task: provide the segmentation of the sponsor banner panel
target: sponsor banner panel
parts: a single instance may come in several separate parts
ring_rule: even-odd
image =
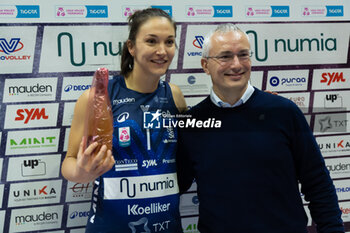
[[[339,201],[346,200],[350,200],[350,180],[348,179],[344,180],[337,180],[333,181],[336,191],[338,198]]]
[[[94,183],[93,182],[82,184],[69,181],[67,183],[66,200],[65,198],[66,202],[86,201],[90,201],[92,197],[92,192]]]
[[[190,73],[192,74],[186,73],[188,74],[172,74],[171,77],[170,82],[175,84],[180,88],[184,95],[184,96],[189,95],[209,95],[212,87],[211,77],[204,73]]]
[[[341,211],[342,211],[342,217],[341,215],[343,222],[350,222],[350,202],[339,202],[339,206]]]
[[[4,232],[5,218],[6,210],[0,210],[0,232]]]
[[[64,77],[63,80],[61,98],[61,100],[77,100],[83,92],[87,90],[91,87],[93,76],[80,76],[76,77]]]
[[[180,196],[180,212],[181,216],[187,216],[194,215],[198,215],[199,202],[198,198],[197,193],[186,193]]]
[[[40,65],[40,72],[70,72],[74,71],[78,72],[85,71],[94,71],[102,66],[107,68],[111,71],[115,71],[120,69],[120,60],[123,44],[126,40],[127,32],[127,26],[117,26],[103,25],[95,26],[84,25],[80,26],[46,26],[44,32],[41,58]],[[170,69],[177,69],[177,52],[176,52]],[[179,36],[181,33],[181,27],[177,27],[177,32]],[[179,44],[179,37],[175,40]]]
[[[66,227],[86,226],[88,218],[91,205],[91,202],[87,202],[89,203],[70,204],[69,207],[67,221]]]
[[[57,78],[27,78],[25,79],[22,78],[18,79],[6,79],[5,82],[3,97],[3,103],[20,102],[38,102],[53,101],[56,99],[57,85]]]
[[[251,85],[261,90],[262,90],[263,86],[262,88],[263,78],[263,71],[253,71],[251,72],[250,83]]]
[[[37,34],[37,26],[0,26],[0,31],[2,32],[0,36],[0,66],[1,74],[22,73],[32,73],[34,57],[35,45]],[[0,7],[0,17],[1,15],[1,5]]]
[[[3,203],[4,189],[4,184],[0,184],[0,209],[4,208],[3,207]]]
[[[60,132],[60,129],[48,129],[46,130],[37,130],[15,131],[9,131],[7,136],[7,140],[6,149],[5,155],[16,155],[38,153],[42,153],[57,152],[58,148]]]
[[[316,140],[318,144],[322,154],[325,158],[329,157],[346,155],[350,155],[350,135],[342,135],[340,136],[324,136],[316,137]]]
[[[346,158],[339,158],[325,159],[326,166],[330,173],[330,175],[332,179],[343,178],[350,178],[350,157]]]
[[[70,132],[70,128],[66,128],[65,133],[64,143],[63,152],[66,152],[68,147],[69,136]]]
[[[19,157],[9,158],[7,173],[7,181],[13,181],[30,180],[41,179],[58,178],[60,173],[61,155],[57,154],[55,155],[47,155],[33,156]]]
[[[60,228],[62,223],[63,205],[58,205],[54,206],[50,206],[30,208],[12,209],[11,213],[10,228],[10,232],[21,232],[42,230]]]
[[[10,185],[10,190],[8,203],[8,207],[13,207],[34,205],[51,204],[55,204],[60,202],[61,193],[62,185],[62,180],[53,180],[49,181],[30,182],[20,183],[14,183]]]
[[[30,128],[37,127],[50,127],[50,126],[54,127],[57,125],[58,109],[59,103],[52,103],[50,104],[42,104],[20,105],[7,105],[6,112],[5,121],[4,125],[5,129]]]
[[[266,89],[272,91],[303,91],[307,90],[308,81],[308,77],[309,71],[307,70],[281,70],[277,71],[269,71],[268,74],[267,85]]]
[[[201,233],[198,230],[197,225],[198,221],[198,217],[192,217],[188,218],[182,218],[181,220],[182,226],[184,233]]]
[[[312,89],[315,90],[321,90],[342,89],[346,89],[350,88],[350,69],[342,69],[338,68],[340,69],[315,69],[313,73],[313,78]]]
[[[350,109],[350,91],[328,91],[324,92],[315,92],[314,95],[313,112],[328,112],[349,111]]]
[[[248,34],[252,47],[253,54],[252,58],[252,66],[270,66],[297,65],[330,64],[346,64],[349,39],[350,32],[342,30],[347,26],[350,26],[348,23],[342,24],[331,23],[319,24],[308,23],[302,24],[292,24],[294,23],[280,24],[237,24],[240,28]],[[207,25],[204,33],[203,29],[203,25],[188,25],[185,46],[183,68],[202,68],[199,61],[202,55],[202,49],[204,38],[206,32],[215,29],[216,25]]]
[[[62,126],[70,126],[73,119],[74,113],[75,102],[66,102],[64,105],[64,112],[63,117]]]
[[[294,102],[301,110],[304,114],[309,112],[310,92],[302,92],[300,93],[281,93],[280,95],[287,98],[288,99]]]
[[[314,135],[331,134],[342,134],[346,133],[350,131],[348,120],[350,116],[350,113],[334,113],[330,114],[319,114],[315,115],[314,130]]]

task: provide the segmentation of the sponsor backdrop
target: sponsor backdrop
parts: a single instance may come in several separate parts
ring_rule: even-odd
[[[182,89],[189,106],[193,106],[209,94],[211,87],[210,79],[200,68],[203,38],[207,32],[223,22],[235,22],[249,35],[254,53],[252,58],[253,68],[251,83],[259,89],[274,91],[296,103],[303,111],[315,135],[335,185],[346,228],[350,231],[350,123],[350,63],[349,58],[350,2],[346,0],[302,1],[273,0],[262,3],[253,0],[221,1],[219,5],[214,1],[145,1],[131,0],[126,2],[101,0],[67,1],[16,1],[2,0],[0,4],[0,179],[0,232],[84,232],[90,206],[92,183],[84,184],[68,182],[60,175],[60,165],[65,155],[75,101],[83,91],[89,89],[94,71],[100,67],[107,67],[113,75],[118,74],[121,49],[127,35],[126,18],[135,10],[150,7],[165,9],[178,23],[177,40],[178,49],[174,60],[168,72],[163,78],[176,84]],[[190,191],[181,197],[181,212],[184,233],[197,233],[198,200],[195,182]],[[315,226],[304,201],[306,213],[309,217],[309,232],[315,232]],[[167,229],[165,225],[153,230],[161,232]]]

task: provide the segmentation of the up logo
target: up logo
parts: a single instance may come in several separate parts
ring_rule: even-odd
[[[37,159],[33,159],[31,160],[24,160],[22,164],[21,165],[21,172],[23,177],[35,176],[39,176],[47,174],[46,173],[46,166],[45,162],[41,162],[41,161]]]

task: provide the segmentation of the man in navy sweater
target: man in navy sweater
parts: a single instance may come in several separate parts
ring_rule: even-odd
[[[302,113],[294,103],[285,98],[260,91],[249,84],[251,69],[251,52],[248,36],[233,24],[222,24],[205,39],[201,63],[204,70],[212,79],[213,85],[212,94],[188,112],[197,122],[214,121],[216,127],[197,127],[187,128],[180,131],[177,163],[180,189],[183,193],[189,188],[194,177],[197,183],[199,202],[199,229],[201,233],[307,233],[307,220],[298,186],[301,185],[301,191],[305,196],[313,220],[316,224],[319,233],[333,233],[344,232],[342,220],[335,189],[315,139]]]

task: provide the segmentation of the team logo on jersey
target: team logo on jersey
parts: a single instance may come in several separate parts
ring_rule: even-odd
[[[118,129],[118,130],[119,145],[122,147],[126,147],[130,146],[131,142],[130,133],[130,127],[122,127]]]
[[[153,129],[160,128],[161,126],[161,110],[158,109],[156,112],[144,112],[144,128],[147,129]]]

